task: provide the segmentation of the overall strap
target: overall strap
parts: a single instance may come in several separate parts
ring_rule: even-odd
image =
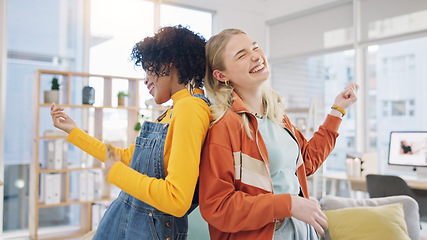
[[[168,108],[158,116],[157,121],[159,122],[164,118],[171,107]]]
[[[197,97],[205,101],[208,106],[211,106],[211,102],[209,101],[210,100],[205,97],[207,96],[203,96],[205,95],[198,93],[200,94],[195,94],[191,96],[193,97]]]
[[[191,96],[193,97],[197,97],[201,99],[206,102],[207,105],[210,106],[211,106],[211,102],[206,98],[207,97],[202,94],[195,94]],[[168,110],[172,108],[172,106],[167,109],[161,114],[159,116],[157,119],[158,122],[160,122],[166,115],[168,111]],[[171,112],[170,118],[172,118],[172,114]]]

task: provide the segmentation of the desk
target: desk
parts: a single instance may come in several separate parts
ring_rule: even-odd
[[[406,181],[409,187],[413,189],[423,190],[427,190],[427,178],[424,177],[422,178],[415,176],[399,176],[402,178]]]
[[[336,195],[337,183],[339,181],[346,181],[349,185],[349,189],[356,191],[360,191],[367,192],[366,181],[366,176],[358,177],[348,177],[346,172],[332,172],[328,173],[318,175],[326,180],[331,180],[331,195]],[[416,176],[399,176],[404,179],[410,188],[415,189],[423,190],[427,190],[427,178],[420,178]],[[322,193],[323,196],[326,193]]]

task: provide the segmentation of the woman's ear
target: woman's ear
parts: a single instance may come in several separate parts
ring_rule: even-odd
[[[227,81],[228,79],[222,72],[218,70],[214,70],[213,73],[213,75],[218,81],[223,82]]]

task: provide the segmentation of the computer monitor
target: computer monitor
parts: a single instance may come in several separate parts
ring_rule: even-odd
[[[427,131],[391,131],[390,136],[389,152],[388,165],[407,166],[413,167],[415,171],[417,167],[427,167]]]

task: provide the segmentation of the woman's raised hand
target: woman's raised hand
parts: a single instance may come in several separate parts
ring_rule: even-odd
[[[357,101],[357,97],[356,95],[358,87],[358,85],[354,83],[352,83],[345,87],[345,88],[335,99],[335,100],[334,104],[342,108],[342,109],[346,109],[351,105]]]
[[[69,134],[73,128],[77,127],[77,126],[76,122],[72,119],[65,113],[63,112],[65,108],[61,107],[55,107],[55,106],[54,102],[51,106],[51,109],[50,113],[52,118],[53,124],[56,128],[60,129],[68,133]]]

